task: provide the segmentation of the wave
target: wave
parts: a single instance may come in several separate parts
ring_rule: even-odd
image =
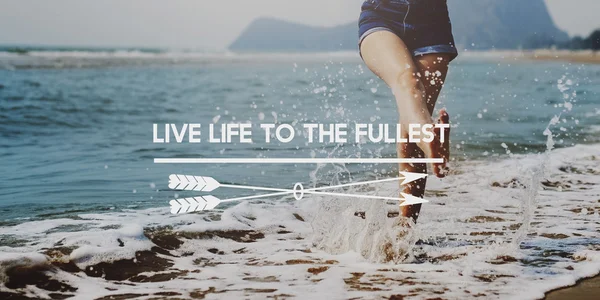
[[[31,46],[9,45],[0,46],[0,52],[19,54],[24,55],[32,53],[42,53],[46,52],[51,53],[65,53],[67,54],[73,52],[100,53],[132,52],[155,53],[162,53],[168,51],[167,49],[158,48],[136,47],[119,48],[97,47],[72,47],[64,46],[66,47],[44,46]]]
[[[290,63],[339,61],[360,62],[360,57],[357,51],[303,52],[235,52],[227,50],[216,50],[141,48],[101,48],[69,47],[0,47],[0,69],[60,69],[83,68],[116,67],[127,65],[168,64],[212,64],[235,63]],[[484,60],[502,60],[512,57],[523,56],[521,52],[516,51],[510,52],[487,51],[481,52],[465,53],[460,59],[475,61]]]
[[[285,198],[274,201],[244,202],[224,210],[174,216],[165,208],[91,214],[81,213],[77,217],[33,221],[0,227],[0,278],[4,284],[0,295],[36,298],[50,295],[81,298],[118,296],[203,297],[213,293],[215,297],[238,298],[290,297],[327,298],[367,298],[399,296],[410,298],[438,297],[456,299],[484,297],[531,299],[543,298],[546,291],[574,284],[578,279],[596,275],[600,270],[600,239],[597,234],[600,206],[597,196],[600,191],[600,145],[581,145],[536,155],[514,155],[505,160],[458,162],[455,174],[443,180],[430,178],[426,198],[432,201],[424,207],[418,224],[411,229],[399,225],[396,205],[379,201],[358,201],[332,197],[309,197],[301,201]],[[354,192],[391,196],[398,193],[397,184],[389,183]]]
[[[359,60],[358,54],[354,52],[293,53],[238,53],[227,51],[170,50],[156,49],[145,50],[141,49],[95,49],[73,48],[60,49],[50,48],[46,49],[28,48],[0,48],[0,69],[43,69],[48,68],[57,69],[115,67],[126,65],[167,64],[211,64],[234,63],[279,62],[285,63],[309,61],[310,62],[318,62],[332,60]]]
[[[234,52],[227,50],[198,50],[150,48],[102,48],[70,47],[14,47],[0,46],[0,55],[8,56],[35,57],[62,58],[104,58],[108,57],[121,58],[137,58],[141,57],[148,58],[172,57],[189,58],[200,58],[205,57],[209,58],[220,57],[235,57],[235,56],[252,58],[255,57],[266,57],[315,56],[319,57],[324,56],[338,57],[353,56],[357,55],[355,51],[311,52]]]

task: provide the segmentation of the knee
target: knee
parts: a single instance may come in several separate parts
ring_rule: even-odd
[[[407,69],[399,72],[396,76],[395,84],[395,88],[400,89],[406,91],[420,91],[423,89],[423,85],[421,81],[422,75],[415,71],[411,69]]]

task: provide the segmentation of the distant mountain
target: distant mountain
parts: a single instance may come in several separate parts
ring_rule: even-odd
[[[557,28],[550,16],[544,0],[448,0],[448,5],[451,17],[455,39],[459,48],[482,49],[514,49],[527,45],[529,39],[549,39],[559,41],[568,40],[568,35],[564,32]],[[251,23],[231,45],[230,49],[236,51],[321,51],[352,50],[357,48],[357,23],[353,22],[349,24],[333,27],[315,27],[269,18],[260,18]]]
[[[315,27],[269,18],[260,18],[251,23],[230,47],[231,50],[255,51],[330,51],[356,48],[357,42],[357,25],[353,23],[329,28]]]
[[[451,17],[456,44],[465,47],[480,49],[496,48],[501,49],[513,49],[527,44],[529,39],[536,38],[548,38],[558,41],[563,41],[569,38],[567,34],[556,27],[550,15],[544,0],[448,0],[448,5]]]

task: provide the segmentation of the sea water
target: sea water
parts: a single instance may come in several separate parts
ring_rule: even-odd
[[[124,53],[35,52],[26,55],[2,52],[0,56],[0,211],[0,269],[5,270],[23,261],[33,264],[48,262],[47,249],[59,246],[72,249],[59,259],[75,263],[82,271],[102,263],[134,258],[137,253],[160,244],[149,232],[177,232],[187,238],[170,252],[171,269],[148,271],[147,275],[181,271],[170,280],[122,285],[110,280],[58,271],[53,276],[79,290],[65,293],[83,297],[82,289],[98,297],[129,293],[204,293],[208,296],[252,297],[304,295],[335,298],[392,296],[461,298],[477,296],[531,298],[541,297],[544,292],[599,272],[600,154],[600,66],[553,62],[536,62],[495,56],[477,57],[466,55],[454,62],[437,108],[446,107],[451,117],[452,174],[443,180],[429,178],[425,204],[418,224],[409,230],[399,222],[395,203],[307,195],[301,202],[289,197],[228,204],[212,212],[174,216],[169,214],[168,200],[197,194],[168,190],[168,175],[174,173],[214,177],[224,183],[291,189],[297,181],[309,187],[396,176],[394,165],[155,165],[153,157],[291,158],[326,157],[395,157],[395,145],[376,143],[324,144],[295,140],[290,143],[153,144],[153,124],[287,123],[300,128],[303,123],[396,123],[398,113],[390,90],[367,70],[355,54],[271,55]],[[399,190],[396,182],[353,189],[348,192],[396,197]],[[253,192],[218,190],[220,197],[246,196]],[[47,290],[25,289],[29,295],[47,295]],[[238,230],[247,233],[239,238],[222,233]]]

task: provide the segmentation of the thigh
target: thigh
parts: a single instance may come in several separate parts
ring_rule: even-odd
[[[422,82],[424,86],[425,90],[428,109],[432,115],[436,103],[446,78],[448,71],[449,62],[453,58],[453,54],[441,53],[433,53],[415,57],[415,63],[419,73],[423,79]]]
[[[386,82],[389,86],[393,88],[399,77],[404,74],[412,76],[418,72],[418,68],[413,59],[412,53],[401,39],[395,34],[389,31],[378,31],[368,35],[361,43],[360,49],[363,60],[370,70]]]

